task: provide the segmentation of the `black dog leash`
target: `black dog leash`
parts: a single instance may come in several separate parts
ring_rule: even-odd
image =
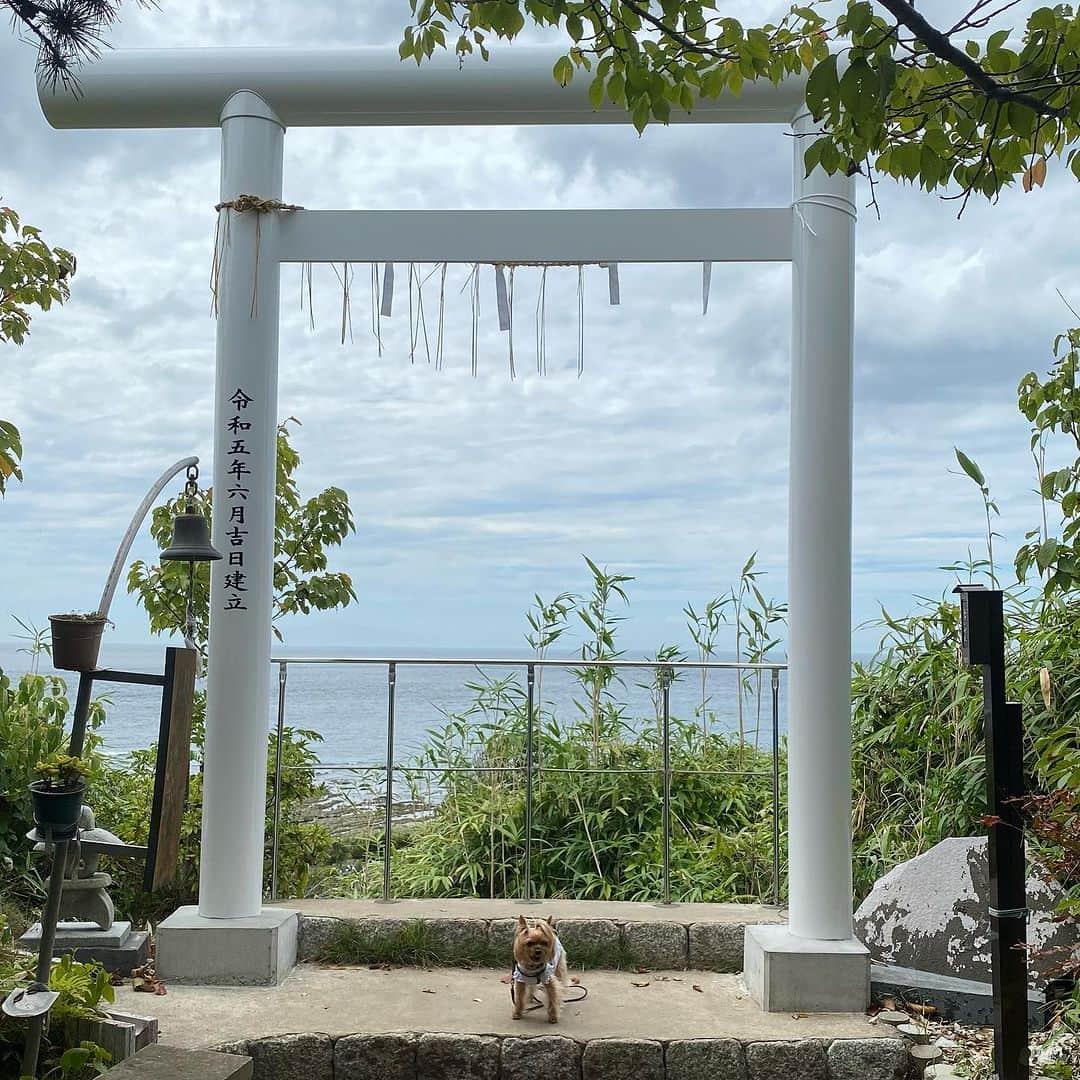
[[[579,983],[571,985],[570,989],[575,989],[581,991],[580,995],[575,997],[567,997],[563,998],[563,1004],[577,1003],[586,999],[588,995],[588,988]],[[537,1009],[546,1007],[545,1002],[535,1001],[529,1005],[525,1011],[533,1011]],[[509,986],[511,999],[513,1000],[514,994],[514,984],[511,976],[511,981]],[[541,983],[541,988],[546,992],[546,986]]]

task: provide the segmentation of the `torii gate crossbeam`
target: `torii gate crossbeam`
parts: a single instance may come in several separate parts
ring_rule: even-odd
[[[218,269],[213,541],[227,558],[213,566],[199,910],[182,909],[159,927],[159,965],[166,978],[211,982],[277,981],[295,954],[295,915],[261,908],[273,535],[280,264],[285,261],[613,262],[791,260],[793,305],[789,521],[789,925],[747,928],[746,979],[757,1002],[769,1010],[862,1011],[869,995],[867,951],[851,935],[850,659],[852,413],[855,207],[853,179],[816,170],[803,178],[801,141],[796,138],[794,198],[788,208],[757,210],[394,212],[300,211],[290,214],[232,214]],[[281,199],[285,127],[624,123],[625,111],[606,105],[594,111],[578,83],[561,89],[550,75],[557,51],[513,46],[485,64],[438,57],[418,70],[386,49],[207,49],[112,52],[80,73],[80,94],[38,87],[42,109],[56,128],[221,127],[221,198]],[[703,101],[685,122],[790,124],[798,136],[814,130],[802,104],[805,82],[794,78],[779,85],[746,84],[740,96]],[[269,960],[253,961],[251,949],[264,947]]]

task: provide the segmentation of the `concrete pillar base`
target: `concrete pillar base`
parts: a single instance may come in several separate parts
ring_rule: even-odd
[[[158,925],[156,939],[156,972],[165,982],[224,986],[231,985],[277,985],[289,974],[296,962],[298,918],[297,912],[265,906],[256,917],[217,919],[200,916],[195,905],[180,908]]]
[[[744,940],[744,976],[751,998],[766,1012],[864,1012],[870,1003],[870,962],[868,949],[854,937],[844,940],[811,940],[791,935],[787,925],[747,925]]]

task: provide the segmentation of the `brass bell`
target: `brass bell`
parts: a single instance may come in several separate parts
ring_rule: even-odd
[[[216,561],[222,559],[223,555],[211,545],[207,519],[196,512],[193,503],[188,503],[185,513],[177,515],[174,520],[174,534],[170,546],[160,554],[161,561],[202,562]]]

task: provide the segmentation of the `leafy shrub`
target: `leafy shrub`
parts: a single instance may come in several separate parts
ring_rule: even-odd
[[[282,750],[282,776],[279,860],[279,894],[303,896],[312,867],[326,860],[330,844],[329,835],[321,825],[300,820],[300,807],[322,791],[313,771],[318,759],[313,745],[321,738],[316,732],[286,727]],[[182,821],[178,871],[174,882],[166,888],[150,895],[142,891],[143,864],[114,861],[109,869],[114,878],[113,898],[118,909],[139,921],[155,922],[182,904],[194,903],[198,890],[202,805],[202,762],[205,709],[205,694],[198,692],[195,699],[192,756],[196,769],[189,781],[188,797]],[[156,746],[127,754],[123,760],[105,765],[104,780],[95,792],[94,803],[98,818],[127,843],[145,844],[147,837],[152,805]],[[272,768],[276,753],[276,733],[271,733],[268,743],[265,882],[269,889],[273,786]]]
[[[591,709],[566,728],[547,713],[538,726],[536,752],[538,761],[533,797],[532,895],[604,899],[656,900],[662,891],[662,738],[655,723],[636,728],[620,719],[615,709]],[[429,782],[444,793],[431,822],[395,852],[395,894],[417,896],[515,896],[523,894],[526,828],[524,778],[526,716],[522,691],[511,680],[474,687],[489,719],[478,723],[470,716],[456,717],[431,738],[416,765],[436,772],[411,775],[416,797]],[[695,722],[671,720],[671,878],[673,898],[685,901],[708,899],[759,900],[771,894],[772,881],[771,757],[718,734],[704,734]]]
[[[34,824],[28,786],[36,779],[35,767],[39,761],[66,752],[69,736],[65,727],[70,709],[65,681],[57,676],[26,673],[14,685],[4,672],[0,671],[0,795],[0,863],[6,869],[0,890],[6,897],[24,900],[38,894],[38,880],[34,865],[34,857],[25,835]],[[94,752],[98,741],[95,732],[105,718],[103,699],[92,703],[89,716],[86,760],[94,775],[101,773],[101,757]]]
[[[50,987],[60,995],[50,1011],[50,1023],[45,1032],[41,1056],[43,1074],[75,1078],[96,1075],[102,1070],[95,1070],[95,1062],[107,1065],[108,1055],[94,1044],[85,1042],[76,1047],[66,1046],[63,1039],[64,1020],[70,1017],[95,1017],[101,1015],[100,1004],[114,1001],[114,990],[103,967],[96,963],[78,963],[68,954],[54,965],[50,974]],[[34,974],[34,958],[15,952],[12,936],[4,919],[0,916],[0,1001],[13,990],[30,982]],[[0,1013],[0,1077],[19,1077],[27,1024]]]

